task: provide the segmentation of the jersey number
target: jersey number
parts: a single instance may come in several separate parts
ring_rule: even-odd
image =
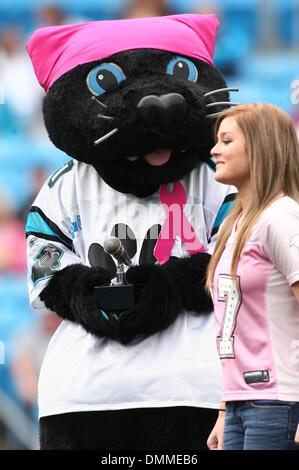
[[[217,337],[219,354],[220,358],[235,358],[234,343],[234,338],[233,333],[235,328],[237,315],[241,302],[240,280],[238,276],[235,279],[228,275],[219,275],[218,280],[218,301],[225,302],[225,312],[221,329],[220,336]]]

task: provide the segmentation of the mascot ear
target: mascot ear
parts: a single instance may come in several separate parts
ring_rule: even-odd
[[[206,50],[207,57],[200,57],[204,60],[212,64],[212,59],[210,61],[206,58],[213,58],[215,47],[216,34],[219,26],[219,22],[216,16],[212,14],[208,15],[189,15],[180,15],[181,17],[180,21],[181,21],[198,35],[198,37],[203,41],[203,46]],[[198,50],[196,54],[191,56],[196,58],[198,58]]]
[[[79,24],[48,27],[37,29],[30,38],[26,47],[31,58],[36,75],[40,84],[47,92],[52,84],[65,73],[79,65],[90,62],[101,60],[119,52],[135,49],[147,48],[172,52],[199,59],[213,65],[212,59],[214,51],[216,34],[219,24],[217,17],[213,14],[206,15],[184,14],[150,18],[138,18],[112,21],[97,21]]]

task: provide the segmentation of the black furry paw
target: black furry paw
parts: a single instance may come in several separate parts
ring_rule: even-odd
[[[213,311],[213,304],[210,294],[206,292],[205,287],[207,269],[211,256],[207,253],[197,253],[185,258],[170,258],[170,260],[161,267],[165,269],[176,288],[182,306],[184,310],[197,312],[198,313],[207,313]]]
[[[93,292],[95,286],[110,284],[111,278],[111,274],[103,268],[98,267],[92,268],[78,264],[74,264],[66,267],[54,275],[40,294],[40,299],[45,303],[46,307],[55,312],[61,317],[79,324],[88,332],[100,337],[118,338],[119,325],[118,318],[110,313],[103,312],[96,303]]]
[[[171,324],[182,310],[180,302],[176,292],[175,287],[166,271],[160,266],[146,264],[139,266],[132,267],[126,272],[127,281],[139,287],[139,298],[134,309],[129,310],[121,313],[119,317],[119,326],[120,342],[127,343],[139,335],[146,337],[163,330]]]

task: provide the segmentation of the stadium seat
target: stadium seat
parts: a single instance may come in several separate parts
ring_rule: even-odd
[[[280,39],[284,45],[291,46],[299,46],[299,0],[272,0],[275,5],[277,14],[278,22],[278,27]]]
[[[35,167],[43,167],[48,175],[55,171],[71,158],[56,148],[50,141],[36,142],[29,141],[23,136],[18,136],[14,135],[2,139],[0,149],[0,191],[2,187],[15,201],[18,208],[24,204],[31,195],[32,187],[32,172]]]

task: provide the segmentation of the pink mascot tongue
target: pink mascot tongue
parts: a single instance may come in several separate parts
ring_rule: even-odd
[[[156,151],[146,155],[144,158],[145,161],[152,166],[161,166],[167,163],[169,160],[171,156],[171,150],[165,149],[159,149]]]
[[[48,92],[52,84],[61,76],[78,65],[106,58],[116,53],[127,50],[144,48],[157,49],[184,55],[202,60],[213,65],[212,59],[214,51],[216,33],[219,25],[216,15],[212,14],[208,15],[184,14],[149,18],[142,18],[107,21],[97,21],[80,24],[39,28],[30,38],[27,45],[27,49],[32,61],[36,76],[41,86]]]

